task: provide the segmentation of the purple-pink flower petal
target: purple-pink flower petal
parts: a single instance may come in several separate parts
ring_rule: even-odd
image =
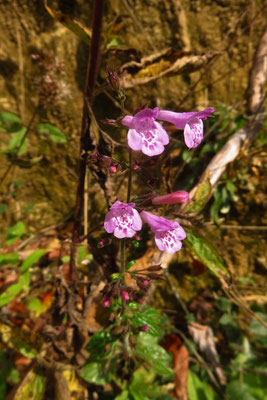
[[[207,117],[211,117],[211,115],[214,111],[214,107],[210,107],[203,110],[196,112],[187,112],[181,113],[165,110],[161,110],[158,112],[157,119],[164,121],[166,121],[175,125],[177,129],[184,129],[186,125],[190,119],[195,118],[206,119]]]
[[[192,118],[194,119],[189,120],[185,127],[184,132],[184,139],[186,144],[188,148],[194,148],[198,146],[201,142],[203,139],[203,122],[201,119],[197,118]]]
[[[105,219],[104,226],[105,230],[109,233],[113,232],[115,237],[119,238],[132,237],[135,235],[136,231],[140,230],[142,226],[142,222],[140,216],[137,211],[133,208],[135,204],[131,203],[126,204],[118,201],[116,201],[112,206],[107,214]]]

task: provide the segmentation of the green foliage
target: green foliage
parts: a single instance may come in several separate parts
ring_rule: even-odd
[[[22,123],[19,117],[11,112],[3,111],[1,112],[0,113],[0,130],[6,131],[11,133],[20,131],[22,127]]]
[[[38,135],[42,138],[47,138],[56,143],[65,143],[67,142],[67,138],[65,134],[58,128],[54,125],[50,123],[39,123],[37,126],[37,131]]]
[[[252,333],[254,336],[253,340],[254,342],[259,344],[264,347],[267,348],[267,328],[263,325],[257,320],[256,319],[252,319],[250,326],[250,329]],[[257,312],[259,313],[256,313],[259,317],[267,323],[267,315],[263,313]]]
[[[25,230],[25,226],[23,222],[19,221],[18,223],[13,226],[9,228],[5,231],[6,239],[6,243],[9,245],[13,244],[16,240],[17,240],[24,234]]]
[[[216,224],[219,225],[219,213],[225,214],[229,213],[231,206],[231,202],[235,201],[235,192],[236,188],[233,181],[227,181],[226,184],[219,185],[216,189],[213,196],[214,199],[212,204],[210,208],[210,215],[213,219]]]
[[[171,355],[167,353],[165,349],[157,343],[158,339],[146,332],[140,332],[137,337],[136,348],[136,352],[137,356],[148,363],[149,367],[157,373],[165,380],[171,380],[173,377],[173,371],[171,367],[170,369],[170,364],[172,360]]]
[[[197,213],[201,211],[203,209],[210,197],[212,188],[209,178],[208,174],[203,180],[198,187],[193,199],[185,206],[184,211],[184,212],[189,213]]]
[[[45,254],[45,250],[41,249],[37,249],[28,256],[27,257],[23,262],[20,268],[21,272],[23,273],[27,271],[32,265],[39,261],[40,258]]]
[[[141,310],[135,313],[134,314],[132,318],[132,325],[138,328],[142,326],[147,325],[149,329],[148,333],[153,336],[160,337],[162,337],[164,332],[160,326],[160,323],[162,319],[162,316],[160,312],[154,308],[146,306]]]
[[[0,254],[0,266],[8,265],[12,265],[16,266],[17,265],[19,260],[18,253],[19,252],[12,252],[10,253],[4,254]]]
[[[217,397],[208,383],[200,379],[194,372],[189,369],[188,378],[188,394],[189,400],[215,400]]]
[[[224,275],[228,276],[228,272],[226,268],[223,260],[211,243],[205,238],[201,235],[199,231],[191,227],[186,229],[187,239],[186,237],[185,241],[187,245],[193,253],[197,256],[199,260],[209,268],[211,272],[218,276]]]

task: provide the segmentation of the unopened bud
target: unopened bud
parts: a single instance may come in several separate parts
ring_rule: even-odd
[[[141,330],[147,332],[149,331],[149,329],[148,325],[144,325],[140,327]]]
[[[105,308],[108,308],[109,307],[111,302],[111,298],[107,296],[105,296],[102,303]]]
[[[149,273],[148,276],[150,279],[159,280],[163,279],[161,277],[161,276],[155,273]]]
[[[185,191],[178,191],[172,193],[161,196],[157,196],[152,199],[152,204],[154,205],[167,204],[184,203],[190,200],[189,194]]]
[[[118,166],[112,165],[109,167],[109,172],[112,174],[116,173],[118,168],[116,167]]]
[[[127,291],[123,290],[121,293],[121,297],[124,302],[125,300],[125,302],[129,300],[129,295]]]
[[[120,89],[120,80],[116,72],[114,71],[112,71],[107,68],[106,70],[107,74],[107,79],[111,87],[114,91],[119,91]]]
[[[133,171],[138,171],[140,169],[140,165],[135,161],[134,165],[133,163],[131,167]]]
[[[150,266],[150,267],[146,269],[149,271],[154,271],[152,272],[157,271],[158,271],[162,269],[161,265],[152,265],[154,266]]]

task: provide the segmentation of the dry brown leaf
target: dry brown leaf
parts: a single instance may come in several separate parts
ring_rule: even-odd
[[[218,377],[221,384],[224,385],[226,384],[226,378],[224,372],[221,367],[218,360],[218,354],[215,345],[213,331],[209,326],[196,323],[191,323],[188,327],[189,331],[193,338],[194,342],[198,345],[200,349],[205,355],[207,359],[213,367]]]

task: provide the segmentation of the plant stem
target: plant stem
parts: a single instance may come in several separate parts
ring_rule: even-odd
[[[95,0],[94,3],[92,37],[89,60],[88,62],[86,82],[84,94],[83,113],[82,122],[79,167],[79,181],[76,196],[76,200],[74,212],[74,225],[72,237],[70,264],[70,279],[74,286],[76,281],[77,247],[80,240],[80,234],[82,221],[85,177],[86,173],[86,157],[82,157],[82,153],[86,153],[94,148],[92,142],[90,135],[90,130],[91,118],[88,109],[87,102],[92,105],[93,95],[99,69],[100,59],[100,47],[103,15],[104,9],[104,0]]]
[[[121,249],[120,247],[121,255],[121,271],[123,282],[124,282],[125,265],[125,253],[126,243],[125,239],[122,239],[121,242]]]
[[[128,179],[127,196],[127,204],[130,200],[131,194],[132,176],[132,170],[131,166],[132,162],[132,151],[129,147],[129,170]]]

